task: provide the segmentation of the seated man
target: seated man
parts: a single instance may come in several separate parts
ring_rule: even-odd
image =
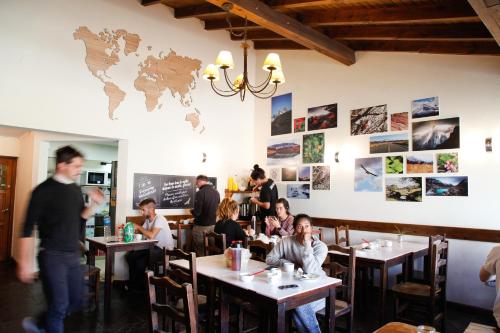
[[[168,223],[164,217],[155,213],[156,204],[154,200],[150,198],[142,200],[139,206],[142,216],[146,218],[145,223],[141,226],[133,224],[135,231],[140,233],[148,239],[156,239],[158,241],[151,254],[153,257],[153,261],[159,261],[163,256],[163,248],[166,248],[170,250],[174,248],[174,243],[171,231],[169,227]],[[126,255],[126,259],[129,266],[129,288],[134,289],[145,289],[144,273],[149,262],[149,250],[145,249],[146,250],[139,250],[129,251]]]
[[[284,237],[273,249],[268,255],[266,259],[266,264],[274,266],[281,266],[287,262],[293,262],[297,268],[301,268],[306,273],[312,273],[320,275],[326,275],[322,269],[322,265],[326,258],[328,251],[326,244],[312,237],[312,231],[311,218],[305,214],[298,214],[293,221],[294,235],[289,237]],[[321,331],[315,313],[325,307],[325,300],[321,299],[301,306],[293,310],[292,316],[298,332],[320,333]]]
[[[481,281],[486,283],[492,276],[496,276],[496,298],[495,303],[493,309],[493,314],[495,318],[497,323],[497,327],[500,328],[500,284],[499,280],[500,274],[500,246],[497,246],[492,249],[487,258],[485,264],[481,267],[479,276]]]

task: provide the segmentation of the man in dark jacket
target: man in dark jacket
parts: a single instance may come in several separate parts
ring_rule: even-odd
[[[216,214],[217,208],[220,202],[220,196],[217,190],[213,186],[208,183],[208,177],[204,175],[199,175],[196,179],[196,185],[198,190],[195,196],[194,207],[191,212],[194,217],[194,224],[192,232],[194,249],[197,256],[202,256],[204,252],[203,236],[203,232],[213,232],[216,221]]]

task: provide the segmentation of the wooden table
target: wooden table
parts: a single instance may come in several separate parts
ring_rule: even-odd
[[[217,255],[197,258],[197,272],[220,288],[220,321],[221,333],[229,333],[229,298],[233,296],[250,302],[255,305],[267,315],[271,322],[270,332],[277,332],[282,333],[286,332],[286,312],[300,306],[326,297],[325,331],[334,333],[335,319],[335,288],[341,284],[341,280],[325,276],[313,281],[299,281],[294,279],[292,274],[283,272],[280,282],[269,284],[265,278],[265,272],[255,276],[254,280],[250,282],[243,282],[239,280],[239,272],[232,271],[225,266],[223,255]],[[249,259],[248,265],[242,268],[242,272],[255,272],[267,267],[265,263]],[[182,268],[189,268],[187,260],[175,260],[170,263]],[[280,290],[277,286],[295,283],[300,287]]]
[[[379,269],[380,273],[379,280],[380,292],[379,303],[380,315],[379,320],[382,325],[385,321],[385,309],[388,272],[388,268],[399,264],[403,264],[403,273],[406,281],[410,275],[411,276],[413,260],[427,254],[428,250],[428,244],[424,243],[404,242],[400,242],[394,241],[390,247],[382,247],[372,250],[361,250],[359,246],[354,246],[358,248],[356,252],[356,267],[366,267]],[[328,252],[331,261],[337,261],[341,262],[345,261],[348,256],[343,253],[332,251]]]
[[[398,322],[390,322],[373,332],[374,333],[417,333],[417,327],[415,326],[404,323]]]
[[[133,241],[128,243],[122,242],[106,242],[104,237],[87,237],[87,241],[89,242],[89,255],[88,259],[90,265],[95,265],[95,255],[98,249],[104,251],[105,255],[105,271],[104,294],[104,310],[107,312],[110,308],[111,293],[113,269],[115,253],[117,252],[147,249],[151,252],[158,240],[149,240]],[[152,264],[151,259],[152,259],[150,255],[150,265]]]

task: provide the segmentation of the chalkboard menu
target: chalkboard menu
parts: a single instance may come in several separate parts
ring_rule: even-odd
[[[196,191],[196,177],[192,176],[166,175],[134,173],[134,178],[133,209],[137,209],[140,202],[147,198],[151,198],[155,200],[159,209],[185,209],[194,207],[194,198]],[[215,186],[217,181],[215,177],[209,177],[209,182]]]

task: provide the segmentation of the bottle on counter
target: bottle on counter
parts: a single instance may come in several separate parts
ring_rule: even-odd
[[[104,237],[106,242],[107,242],[111,240],[111,226],[110,217],[108,216],[104,216],[103,222],[104,228]]]

